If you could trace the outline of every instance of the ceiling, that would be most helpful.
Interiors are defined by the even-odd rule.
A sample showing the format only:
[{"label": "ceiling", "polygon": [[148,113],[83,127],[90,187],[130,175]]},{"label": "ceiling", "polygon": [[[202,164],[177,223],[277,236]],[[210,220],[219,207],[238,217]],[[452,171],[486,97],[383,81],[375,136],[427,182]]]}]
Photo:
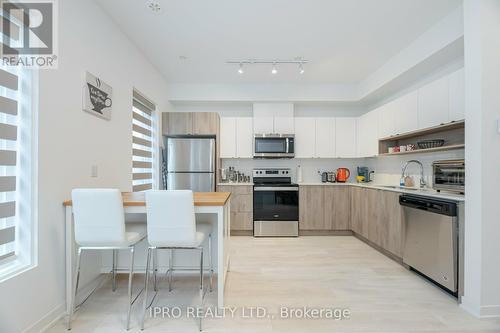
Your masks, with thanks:
[{"label": "ceiling", "polygon": [[[206,83],[221,84],[254,83],[335,84],[352,84],[360,82],[408,45],[420,35],[461,4],[461,0],[256,0],[249,1],[227,0],[200,1],[190,0],[155,0],[161,4],[162,12],[156,15],[147,9],[145,0],[96,0],[162,74],[168,83]],[[254,65],[246,68],[243,76],[237,73],[238,65],[227,65],[226,61],[231,59],[290,59],[300,57],[309,60],[304,73],[299,75],[297,65],[278,65],[278,74],[271,75],[271,65]]]}]

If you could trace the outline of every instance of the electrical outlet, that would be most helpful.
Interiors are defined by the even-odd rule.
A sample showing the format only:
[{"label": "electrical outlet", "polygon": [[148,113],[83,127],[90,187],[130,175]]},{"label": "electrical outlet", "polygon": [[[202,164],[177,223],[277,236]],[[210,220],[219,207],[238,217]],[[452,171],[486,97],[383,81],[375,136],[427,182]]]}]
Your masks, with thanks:
[{"label": "electrical outlet", "polygon": [[93,178],[97,178],[98,176],[98,166],[96,165],[92,165],[91,168],[91,177]]}]

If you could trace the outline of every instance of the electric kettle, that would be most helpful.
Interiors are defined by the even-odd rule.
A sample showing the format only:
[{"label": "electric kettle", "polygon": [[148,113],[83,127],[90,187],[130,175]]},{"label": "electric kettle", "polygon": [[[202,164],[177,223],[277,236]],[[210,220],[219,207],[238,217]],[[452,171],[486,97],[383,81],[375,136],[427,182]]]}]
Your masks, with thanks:
[{"label": "electric kettle", "polygon": [[336,181],[339,182],[345,182],[349,179],[350,175],[350,170],[346,168],[338,168],[337,170]]}]

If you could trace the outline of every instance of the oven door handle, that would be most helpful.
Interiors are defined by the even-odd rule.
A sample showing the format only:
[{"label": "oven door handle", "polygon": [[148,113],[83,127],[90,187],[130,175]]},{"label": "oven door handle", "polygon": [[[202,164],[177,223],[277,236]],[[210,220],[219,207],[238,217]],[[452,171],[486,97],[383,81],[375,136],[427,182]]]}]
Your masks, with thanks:
[{"label": "oven door handle", "polygon": [[254,191],[297,191],[299,190],[298,187],[254,187]]}]

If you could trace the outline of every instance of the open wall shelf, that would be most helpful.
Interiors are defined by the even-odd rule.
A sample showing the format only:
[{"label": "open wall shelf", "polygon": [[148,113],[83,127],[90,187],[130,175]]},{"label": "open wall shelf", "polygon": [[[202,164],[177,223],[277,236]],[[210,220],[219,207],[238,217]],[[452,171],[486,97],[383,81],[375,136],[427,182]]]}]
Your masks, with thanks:
[{"label": "open wall shelf", "polygon": [[[386,156],[421,153],[461,149],[465,148],[465,121],[457,121],[441,125],[424,129],[401,134],[394,135],[389,137],[383,138],[379,140],[379,156]],[[439,147],[423,149],[418,149],[417,143],[418,142],[424,140],[431,140],[434,139],[443,139],[445,142],[443,146]],[[404,146],[409,144],[414,144],[417,148],[416,150],[400,152],[389,153],[389,147]]]}]

